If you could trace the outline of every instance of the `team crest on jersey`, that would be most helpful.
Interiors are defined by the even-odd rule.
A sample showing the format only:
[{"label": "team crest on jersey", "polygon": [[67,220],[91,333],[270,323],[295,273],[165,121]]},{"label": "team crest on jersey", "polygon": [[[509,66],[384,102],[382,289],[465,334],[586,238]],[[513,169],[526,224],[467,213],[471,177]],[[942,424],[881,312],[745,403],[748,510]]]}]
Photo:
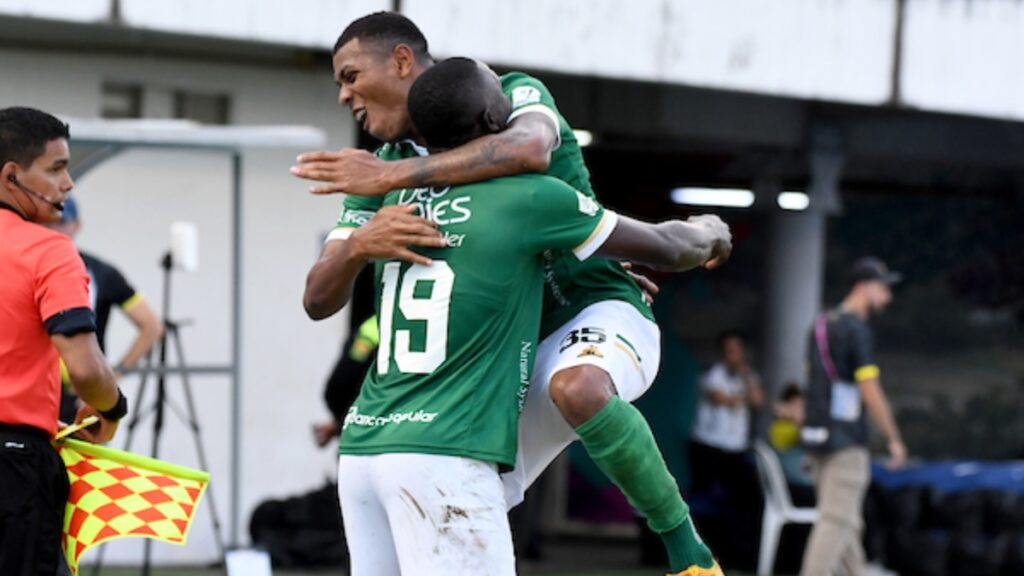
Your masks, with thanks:
[{"label": "team crest on jersey", "polygon": [[579,353],[577,357],[580,358],[588,356],[593,356],[601,358],[605,357],[595,345],[590,345],[585,348]]},{"label": "team crest on jersey", "polygon": [[576,192],[578,199],[578,208],[581,213],[590,216],[596,215],[599,210],[599,207],[595,200],[576,190]]},{"label": "team crest on jersey", "polygon": [[541,98],[541,94],[539,90],[531,86],[521,86],[512,90],[511,99],[513,108],[518,108],[523,106],[540,102]]}]

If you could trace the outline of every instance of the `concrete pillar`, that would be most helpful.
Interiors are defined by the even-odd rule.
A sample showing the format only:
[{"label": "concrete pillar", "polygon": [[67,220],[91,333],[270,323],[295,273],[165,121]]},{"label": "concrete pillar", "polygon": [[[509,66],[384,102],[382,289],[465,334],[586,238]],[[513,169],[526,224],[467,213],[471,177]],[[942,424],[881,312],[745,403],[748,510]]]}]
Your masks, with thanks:
[{"label": "concrete pillar", "polygon": [[809,157],[811,177],[807,191],[811,203],[804,211],[790,211],[779,208],[775,200],[776,194],[769,194],[768,183],[758,192],[768,213],[768,250],[765,264],[766,282],[762,378],[769,403],[774,400],[784,384],[789,381],[805,384],[805,360],[807,337],[815,315],[821,310],[827,216],[840,210],[838,187],[844,158],[835,131],[822,130],[812,136],[813,147]]}]

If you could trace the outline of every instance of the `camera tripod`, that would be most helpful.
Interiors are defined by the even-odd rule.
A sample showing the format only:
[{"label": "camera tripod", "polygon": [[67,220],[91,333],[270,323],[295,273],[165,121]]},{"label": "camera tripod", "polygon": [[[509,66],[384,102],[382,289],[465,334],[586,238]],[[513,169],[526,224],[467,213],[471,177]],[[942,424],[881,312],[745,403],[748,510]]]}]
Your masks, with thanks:
[{"label": "camera tripod", "polygon": [[[165,408],[170,407],[176,414],[181,422],[187,425],[193,437],[201,469],[209,470],[204,447],[202,441],[181,340],[180,329],[183,324],[169,319],[171,276],[173,260],[169,252],[160,260],[164,273],[164,289],[162,307],[165,329],[160,339],[158,364],[153,367],[153,353],[148,354],[147,368],[141,373],[141,379],[134,412],[128,423],[128,429],[124,450],[130,451],[136,429],[145,418],[153,415],[151,456],[156,459],[159,454],[159,444],[165,421]],[[210,511],[220,563],[224,567],[225,549],[221,534],[221,524],[214,501],[212,486],[206,488],[206,496]],[[169,372],[176,372],[180,374],[185,400],[185,411],[170,401],[167,394],[166,377]],[[151,539],[145,539],[142,576],[151,575]],[[148,407],[143,404],[148,386],[150,374],[156,374],[156,399]],[[92,576],[99,576],[103,561],[104,548],[100,548],[96,562],[93,566]],[[173,345],[179,365],[168,368],[168,348]]]}]

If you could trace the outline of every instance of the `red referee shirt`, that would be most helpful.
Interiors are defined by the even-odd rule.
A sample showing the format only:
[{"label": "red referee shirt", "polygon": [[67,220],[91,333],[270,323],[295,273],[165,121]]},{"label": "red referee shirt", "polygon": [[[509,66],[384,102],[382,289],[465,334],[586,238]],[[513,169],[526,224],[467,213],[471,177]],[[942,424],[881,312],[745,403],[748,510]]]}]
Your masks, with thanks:
[{"label": "red referee shirt", "polygon": [[68,237],[24,219],[12,210],[0,208],[0,423],[32,426],[48,432],[51,436],[56,433],[61,385],[59,371],[58,354],[45,324],[48,319],[52,322],[62,313],[74,309],[89,308],[88,275],[73,243]]}]

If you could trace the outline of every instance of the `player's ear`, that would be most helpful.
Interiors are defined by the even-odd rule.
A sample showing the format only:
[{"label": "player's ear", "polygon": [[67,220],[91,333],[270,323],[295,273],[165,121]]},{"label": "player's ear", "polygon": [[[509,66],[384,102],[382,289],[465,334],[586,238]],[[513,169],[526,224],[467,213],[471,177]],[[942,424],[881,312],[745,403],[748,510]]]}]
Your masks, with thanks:
[{"label": "player's ear", "polygon": [[485,132],[489,134],[497,133],[502,131],[506,128],[507,122],[507,115],[502,115],[500,110],[496,112],[493,108],[486,108],[481,115],[480,123]]},{"label": "player's ear", "polygon": [[411,47],[401,43],[396,45],[391,55],[392,60],[395,66],[398,76],[403,79],[413,72],[415,61],[415,55]]}]

